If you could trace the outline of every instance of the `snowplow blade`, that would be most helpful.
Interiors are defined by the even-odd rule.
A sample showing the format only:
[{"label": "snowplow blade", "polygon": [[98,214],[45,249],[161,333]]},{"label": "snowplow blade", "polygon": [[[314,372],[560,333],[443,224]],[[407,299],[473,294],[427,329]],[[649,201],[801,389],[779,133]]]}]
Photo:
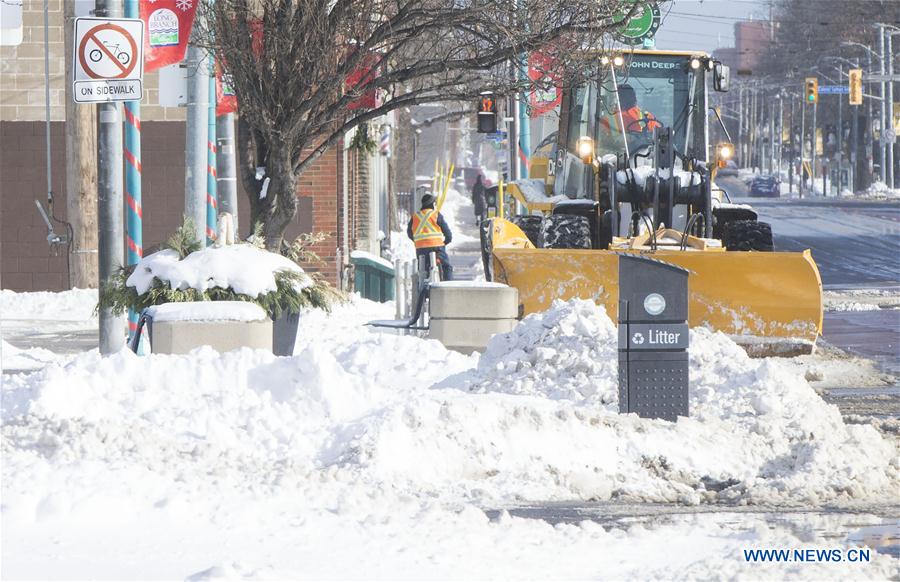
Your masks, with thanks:
[{"label": "snowplow blade", "polygon": [[[690,270],[690,326],[703,326],[726,333],[754,356],[782,355],[787,356],[811,352],[822,327],[823,307],[821,279],[810,252],[735,252],[660,250],[646,255]],[[607,313],[615,321],[618,305],[618,253],[604,250],[527,249],[498,247],[494,240],[493,259],[495,280],[517,287],[524,314],[546,310],[555,299],[586,298],[605,306]]]}]

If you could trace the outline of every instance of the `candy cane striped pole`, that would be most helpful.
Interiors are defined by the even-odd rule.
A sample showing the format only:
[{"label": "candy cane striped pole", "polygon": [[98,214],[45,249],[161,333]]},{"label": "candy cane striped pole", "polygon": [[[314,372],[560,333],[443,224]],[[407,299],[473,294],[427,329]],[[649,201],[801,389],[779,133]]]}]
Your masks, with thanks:
[{"label": "candy cane striped pole", "polygon": [[[127,232],[126,236],[127,252],[127,265],[134,265],[141,259],[143,251],[142,246],[142,236],[141,141],[140,101],[126,101],[124,110],[125,120],[125,145],[124,149],[125,167],[125,193],[127,208]],[[139,0],[125,0],[125,17],[130,18],[139,18]],[[137,328],[138,314],[130,309],[128,316],[129,338],[134,334]]]},{"label": "candy cane striped pole", "polygon": [[206,231],[207,245],[212,245],[217,237],[217,209],[218,205],[217,196],[216,141],[216,78],[214,61],[211,57],[210,62],[209,91],[208,126],[208,133],[207,137],[208,143],[207,184],[207,224]]}]

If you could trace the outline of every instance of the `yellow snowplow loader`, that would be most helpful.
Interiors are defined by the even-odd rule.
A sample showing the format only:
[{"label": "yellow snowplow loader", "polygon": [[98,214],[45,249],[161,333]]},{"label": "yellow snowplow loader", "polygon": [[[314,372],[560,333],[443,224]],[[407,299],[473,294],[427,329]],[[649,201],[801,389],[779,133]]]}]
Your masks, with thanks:
[{"label": "yellow snowplow loader", "polygon": [[517,287],[523,314],[545,310],[555,299],[586,298],[605,306],[610,317],[616,319],[618,296],[618,258],[621,253],[639,253],[686,268],[690,273],[690,326],[703,326],[729,334],[752,355],[791,355],[811,352],[822,329],[823,306],[821,278],[810,252],[775,252],[771,228],[747,205],[730,203],[714,181],[715,170],[733,150],[729,143],[710,148],[707,86],[711,80],[716,90],[727,90],[728,68],[699,53],[632,51],[621,58],[597,60],[600,71],[596,80],[563,92],[559,131],[551,148],[537,149],[539,175],[512,183],[507,190],[519,207],[519,215],[491,219],[482,225],[482,241],[487,277]]},{"label": "yellow snowplow loader", "polygon": [[535,248],[517,226],[503,219],[493,219],[493,280],[517,287],[524,314],[543,311],[556,299],[586,298],[604,306],[609,316],[616,321],[618,305],[618,252],[644,252],[649,256],[690,270],[690,325],[708,327],[728,334],[752,355],[793,355],[811,352],[822,326],[822,297],[819,273],[809,251],[760,253],[756,252],[729,253],[720,249],[683,251],[679,250],[625,251]]}]

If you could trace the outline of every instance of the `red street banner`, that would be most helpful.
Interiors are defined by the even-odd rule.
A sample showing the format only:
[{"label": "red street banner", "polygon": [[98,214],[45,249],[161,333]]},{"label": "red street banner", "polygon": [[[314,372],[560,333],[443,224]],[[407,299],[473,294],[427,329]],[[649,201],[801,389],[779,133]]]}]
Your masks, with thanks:
[{"label": "red street banner", "polygon": [[345,78],[344,88],[345,92],[352,92],[360,94],[359,98],[351,102],[347,107],[352,110],[361,109],[374,109],[382,105],[379,92],[375,87],[366,88],[377,79],[381,57],[375,53],[370,53],[360,58],[360,65]]},{"label": "red street banner", "polygon": [[530,94],[530,99],[532,111],[532,117],[539,117],[551,111],[561,104],[562,96],[560,75],[556,58],[550,54],[543,52],[534,52],[529,57],[528,76],[535,85]]},{"label": "red street banner", "polygon": [[200,0],[140,0],[140,17],[145,23],[144,46],[144,72],[151,71],[182,61],[185,55],[197,7]]},{"label": "red street banner", "polygon": [[230,75],[224,72],[218,62],[216,65],[216,115],[219,116],[237,111],[237,101],[231,81]]}]

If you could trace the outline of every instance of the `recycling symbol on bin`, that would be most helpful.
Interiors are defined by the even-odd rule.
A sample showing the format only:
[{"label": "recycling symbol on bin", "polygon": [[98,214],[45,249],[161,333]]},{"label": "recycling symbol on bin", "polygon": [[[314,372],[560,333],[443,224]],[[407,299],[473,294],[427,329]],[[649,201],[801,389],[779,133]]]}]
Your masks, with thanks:
[{"label": "recycling symbol on bin", "polygon": [[643,334],[638,332],[633,335],[632,339],[632,343],[638,345],[643,344],[645,340]]}]

